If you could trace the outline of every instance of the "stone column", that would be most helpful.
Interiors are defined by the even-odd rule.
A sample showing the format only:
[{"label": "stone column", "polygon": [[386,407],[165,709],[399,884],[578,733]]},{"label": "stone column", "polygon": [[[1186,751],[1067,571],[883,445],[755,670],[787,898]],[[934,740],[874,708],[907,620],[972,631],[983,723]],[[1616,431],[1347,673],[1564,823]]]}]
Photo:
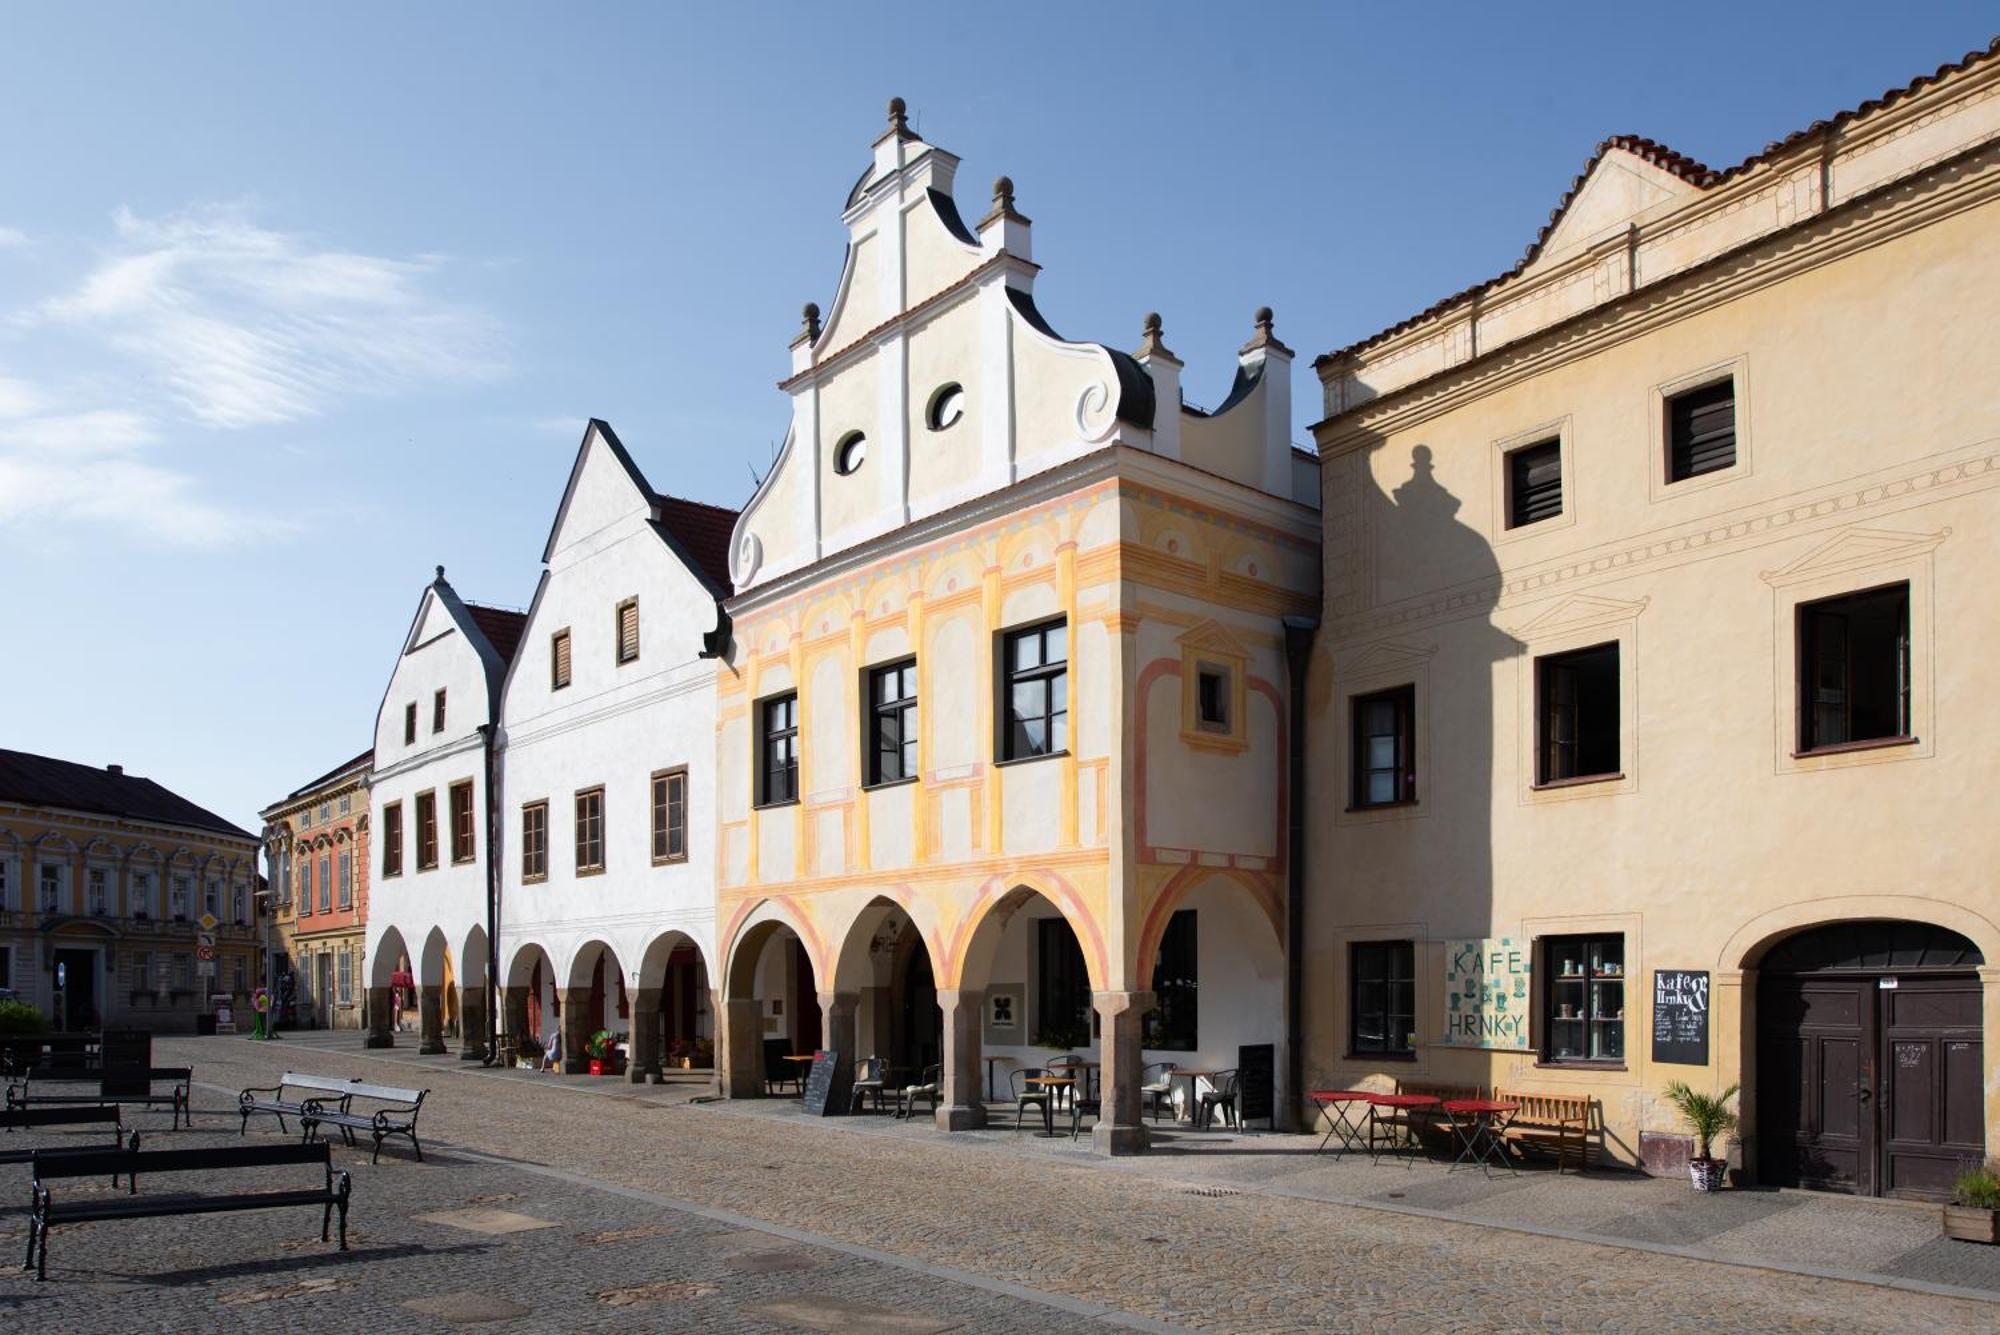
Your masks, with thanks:
[{"label": "stone column", "polygon": [[942,1017],[942,1078],[941,1101],[935,1119],[940,1130],[957,1131],[975,1129],[986,1124],[982,1077],[982,1028],[984,1008],[984,989],[940,990],[936,994]]},{"label": "stone column", "polygon": [[867,1009],[870,1020],[866,1033],[857,1038],[856,1057],[878,1056],[892,1061],[893,1026],[892,989],[882,986],[869,986],[861,989],[861,996],[868,1002]]},{"label": "stone column", "polygon": [[842,1063],[851,1065],[856,1056],[858,992],[819,992],[817,996],[822,1015],[822,1048],[837,1053]]},{"label": "stone column", "polygon": [[395,1047],[392,1016],[392,989],[388,987],[371,987],[366,990],[369,1029],[363,1043],[366,1048],[391,1048]]},{"label": "stone column", "polygon": [[663,1055],[660,1049],[659,988],[640,987],[633,990],[630,996],[629,1016],[630,1054],[627,1076],[629,1083],[642,1084],[660,1073]]},{"label": "stone column", "polygon": [[418,988],[420,1042],[417,1050],[420,1054],[433,1055],[446,1053],[442,1030],[443,990],[440,985],[425,984]]},{"label": "stone column", "polygon": [[460,1036],[461,1042],[460,1059],[464,1061],[480,1061],[486,1057],[487,1012],[487,992],[484,986],[462,985],[460,989]]},{"label": "stone column", "polygon": [[598,1026],[596,1015],[585,1015],[589,1007],[590,993],[588,988],[572,988],[561,991],[562,1006],[561,1027],[563,1050],[562,1071],[573,1075],[587,1072],[589,1058],[585,1048],[590,1036]]},{"label": "stone column", "polygon": [[718,1005],[716,1013],[721,1025],[717,1051],[718,1075],[724,1096],[730,1098],[756,1098],[764,1092],[762,1065],[762,1018],[760,1005],[754,998],[732,999]]},{"label": "stone column", "polygon": [[1093,1129],[1093,1148],[1102,1155],[1125,1155],[1146,1153],[1150,1136],[1143,1119],[1140,1073],[1142,1069],[1141,1020],[1156,1002],[1151,991],[1112,991],[1095,993],[1093,1000],[1101,1019],[1100,1050],[1102,1089],[1101,1117]]},{"label": "stone column", "polygon": [[[710,1094],[720,1098],[725,1092],[723,1042],[725,1013],[723,994],[718,990],[711,989],[707,993],[709,1025],[712,1051],[710,1078]],[[697,1023],[696,1028],[698,1037],[701,1026]]]},{"label": "stone column", "polygon": [[519,1043],[522,1038],[531,1038],[539,1043],[541,1035],[530,1033],[528,1025],[528,1010],[529,988],[511,986],[501,989],[500,995],[503,1032],[514,1037],[516,1044],[517,1060],[519,1055]]}]

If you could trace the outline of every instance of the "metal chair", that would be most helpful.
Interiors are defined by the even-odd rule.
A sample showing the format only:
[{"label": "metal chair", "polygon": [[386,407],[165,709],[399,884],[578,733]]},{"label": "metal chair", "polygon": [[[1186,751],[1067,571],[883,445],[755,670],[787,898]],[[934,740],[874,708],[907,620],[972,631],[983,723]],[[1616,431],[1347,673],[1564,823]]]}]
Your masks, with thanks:
[{"label": "metal chair", "polygon": [[1240,1130],[1240,1120],[1237,1113],[1238,1087],[1238,1069],[1231,1068],[1217,1072],[1212,1081],[1212,1088],[1199,1096],[1197,1120],[1198,1127],[1207,1128],[1217,1108],[1225,1114],[1225,1125]]},{"label": "metal chair", "polygon": [[884,1058],[872,1056],[857,1061],[850,1099],[850,1113],[857,1113],[863,1110],[865,1102],[872,1095],[877,1114],[888,1111],[885,1084],[887,1065]]},{"label": "metal chair", "polygon": [[767,1093],[776,1093],[780,1085],[791,1084],[795,1091],[802,1092],[802,1076],[796,1064],[786,1060],[791,1051],[791,1042],[785,1039],[767,1039],[764,1043],[764,1075]]},{"label": "metal chair", "polygon": [[1173,1075],[1178,1068],[1175,1062],[1154,1062],[1142,1067],[1140,1093],[1150,1104],[1153,1120],[1157,1123],[1160,1119],[1161,1104],[1165,1103],[1171,1108]]},{"label": "metal chair", "polygon": [[1079,1095],[1088,1093],[1088,1072],[1084,1058],[1075,1054],[1067,1054],[1048,1062],[1047,1075],[1054,1077],[1066,1077],[1077,1081],[1074,1085],[1053,1087],[1053,1106],[1059,1108],[1064,1107]]},{"label": "metal chair", "polygon": [[941,1064],[932,1064],[923,1068],[917,1083],[905,1086],[899,1091],[896,1115],[900,1118],[913,1117],[916,1101],[920,1098],[928,1098],[931,1113],[935,1114],[939,1102],[941,1087]]},{"label": "metal chair", "polygon": [[1010,1089],[1017,1111],[1015,1131],[1020,1130],[1022,1116],[1028,1106],[1036,1106],[1042,1109],[1046,1119],[1050,1105],[1051,1091],[1048,1087],[1028,1085],[1028,1079],[1045,1075],[1044,1069],[1039,1067],[1024,1067],[1009,1072]]}]

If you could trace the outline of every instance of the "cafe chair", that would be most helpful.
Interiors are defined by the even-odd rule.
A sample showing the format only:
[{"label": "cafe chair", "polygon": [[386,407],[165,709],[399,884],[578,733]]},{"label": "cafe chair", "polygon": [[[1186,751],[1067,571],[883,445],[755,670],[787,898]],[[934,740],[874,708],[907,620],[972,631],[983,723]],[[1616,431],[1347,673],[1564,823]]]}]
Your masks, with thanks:
[{"label": "cafe chair", "polygon": [[791,1052],[791,1042],[785,1039],[767,1039],[764,1043],[764,1074],[767,1095],[777,1093],[780,1086],[789,1084],[795,1092],[802,1092],[802,1072],[797,1069],[798,1064],[785,1060]]},{"label": "cafe chair", "polygon": [[1178,1068],[1175,1062],[1154,1062],[1142,1067],[1140,1093],[1149,1102],[1154,1122],[1160,1121],[1163,1103],[1172,1114],[1173,1077]]},{"label": "cafe chair", "polygon": [[888,1111],[885,1088],[887,1068],[885,1059],[878,1056],[871,1056],[857,1061],[850,1099],[850,1114],[863,1111],[867,1099],[873,1097],[875,1110],[878,1114]]},{"label": "cafe chair", "polygon": [[1052,1060],[1048,1065],[1047,1074],[1053,1077],[1069,1077],[1077,1082],[1071,1086],[1057,1086],[1052,1089],[1054,1107],[1063,1108],[1076,1096],[1087,1093],[1088,1071],[1084,1064],[1085,1059],[1073,1053]]},{"label": "cafe chair", "polygon": [[1206,1129],[1217,1109],[1221,1110],[1225,1117],[1225,1125],[1240,1130],[1240,1121],[1237,1114],[1238,1098],[1238,1070],[1231,1068],[1217,1073],[1213,1079],[1211,1089],[1202,1093],[1199,1098],[1197,1125]]},{"label": "cafe chair", "polygon": [[1035,1106],[1046,1111],[1050,1104],[1051,1091],[1048,1087],[1029,1085],[1027,1080],[1046,1074],[1041,1067],[1022,1067],[1009,1072],[1010,1089],[1017,1108],[1015,1131],[1021,1130],[1022,1117],[1027,1107]]},{"label": "cafe chair", "polygon": [[933,1064],[924,1068],[917,1083],[902,1087],[898,1095],[897,1117],[906,1119],[913,1116],[918,1098],[928,1098],[930,1111],[934,1116],[939,1102],[941,1085],[941,1064]]}]

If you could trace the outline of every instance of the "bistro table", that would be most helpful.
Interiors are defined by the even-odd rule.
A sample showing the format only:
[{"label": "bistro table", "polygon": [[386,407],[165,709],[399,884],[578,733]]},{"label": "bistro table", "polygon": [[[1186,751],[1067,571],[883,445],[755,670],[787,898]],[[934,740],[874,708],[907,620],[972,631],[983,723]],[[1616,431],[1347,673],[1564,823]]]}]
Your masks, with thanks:
[{"label": "bistro table", "polygon": [[1073,1089],[1077,1082],[1075,1077],[1039,1075],[1026,1077],[1025,1083],[1043,1088],[1049,1091],[1051,1098],[1042,1101],[1041,1105],[1045,1127],[1043,1132],[1039,1134],[1044,1138],[1053,1138],[1057,1134],[1054,1129],[1052,1103],[1057,1090],[1068,1088]]},{"label": "bistro table", "polygon": [[1011,1063],[1015,1062],[1014,1058],[1006,1056],[995,1056],[989,1055],[984,1058],[987,1070],[988,1102],[998,1102],[995,1080],[995,1067],[996,1063],[1005,1061]]},{"label": "bistro table", "polygon": [[[1342,1142],[1342,1157],[1357,1150],[1372,1151],[1371,1139],[1375,1101],[1379,1096],[1373,1092],[1360,1090],[1318,1090],[1309,1092],[1309,1098],[1328,1118],[1329,1127],[1318,1148],[1322,1153],[1337,1134]],[[1355,1123],[1351,1110],[1358,1105],[1368,1125]]]},{"label": "bistro table", "polygon": [[816,1059],[816,1054],[786,1054],[783,1059],[801,1067],[797,1081],[800,1091],[799,1097],[803,1100],[805,1085],[805,1076],[811,1065]]},{"label": "bistro table", "polygon": [[1490,1167],[1495,1164],[1517,1174],[1517,1170],[1508,1156],[1504,1140],[1505,1128],[1519,1109],[1519,1105],[1487,1099],[1460,1099],[1443,1102],[1441,1109],[1448,1119],[1460,1149],[1449,1170],[1454,1171],[1460,1166],[1478,1166],[1490,1177]]},{"label": "bistro table", "polygon": [[1196,1080],[1204,1078],[1212,1078],[1220,1073],[1218,1070],[1197,1068],[1174,1068],[1167,1073],[1170,1088],[1173,1080],[1183,1078],[1188,1079],[1187,1115],[1180,1120],[1181,1124],[1189,1126],[1198,1126],[1197,1117]]},{"label": "bistro table", "polygon": [[1381,1114],[1384,1109],[1405,1114],[1403,1144],[1399,1147],[1397,1143],[1398,1138],[1393,1121],[1389,1124],[1383,1137],[1392,1153],[1400,1148],[1412,1151],[1411,1164],[1420,1145],[1409,1123],[1409,1114],[1437,1108],[1443,1103],[1439,1095],[1413,1094],[1375,1094],[1371,1099],[1369,1142],[1372,1162],[1379,1163],[1382,1151],[1376,1148],[1378,1127],[1382,1124]]}]

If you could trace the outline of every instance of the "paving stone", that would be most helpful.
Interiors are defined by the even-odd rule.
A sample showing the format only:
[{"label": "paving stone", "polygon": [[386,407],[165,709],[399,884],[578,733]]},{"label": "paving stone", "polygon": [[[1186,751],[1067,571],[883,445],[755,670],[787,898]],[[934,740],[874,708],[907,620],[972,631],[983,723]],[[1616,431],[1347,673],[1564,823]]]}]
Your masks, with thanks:
[{"label": "paving stone", "polygon": [[553,1227],[553,1221],[536,1218],[511,1211],[487,1207],[471,1207],[463,1209],[426,1213],[413,1216],[418,1220],[440,1224],[477,1233],[492,1235],[509,1234]]},{"label": "paving stone", "polygon": [[959,1328],[960,1323],[940,1320],[920,1314],[894,1310],[876,1305],[820,1295],[805,1295],[759,1305],[754,1311],[785,1323],[837,1335],[937,1335]]},{"label": "paving stone", "polygon": [[408,1300],[401,1304],[404,1308],[454,1324],[479,1324],[512,1320],[529,1315],[533,1309],[526,1305],[485,1293],[472,1291],[460,1291]]}]

